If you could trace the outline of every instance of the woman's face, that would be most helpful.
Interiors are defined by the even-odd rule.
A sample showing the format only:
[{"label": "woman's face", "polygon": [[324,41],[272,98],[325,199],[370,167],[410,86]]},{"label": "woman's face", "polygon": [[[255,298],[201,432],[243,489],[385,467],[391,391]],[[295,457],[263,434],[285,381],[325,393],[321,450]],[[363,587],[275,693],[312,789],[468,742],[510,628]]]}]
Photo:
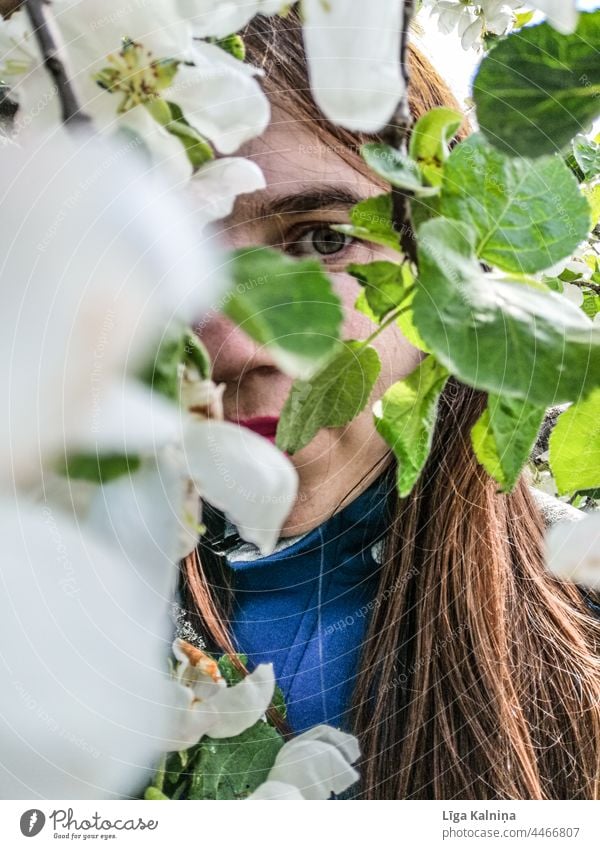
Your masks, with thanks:
[{"label": "woman's face", "polygon": [[[305,121],[295,120],[285,112],[274,107],[272,122],[263,136],[248,143],[238,153],[255,161],[262,168],[267,184],[266,189],[238,198],[231,216],[215,225],[229,247],[265,245],[280,249],[291,256],[321,259],[344,306],[343,338],[364,339],[376,326],[353,306],[361,287],[343,268],[350,262],[365,263],[378,259],[399,257],[391,250],[348,238],[330,229],[331,225],[347,222],[350,206],[385,189],[346,163],[333,146],[327,146]],[[346,427],[321,429],[312,442],[291,457],[299,476],[299,493],[281,533],[286,536],[302,533],[314,528],[361,492],[373,480],[391,458],[389,448],[375,430],[370,406],[392,383],[410,373],[423,356],[392,323],[374,342],[383,366],[367,408]],[[263,417],[278,417],[291,387],[292,379],[276,367],[266,348],[254,344],[231,320],[216,314],[204,320],[200,335],[213,360],[215,383],[225,383],[224,412],[227,420],[237,421]]]}]

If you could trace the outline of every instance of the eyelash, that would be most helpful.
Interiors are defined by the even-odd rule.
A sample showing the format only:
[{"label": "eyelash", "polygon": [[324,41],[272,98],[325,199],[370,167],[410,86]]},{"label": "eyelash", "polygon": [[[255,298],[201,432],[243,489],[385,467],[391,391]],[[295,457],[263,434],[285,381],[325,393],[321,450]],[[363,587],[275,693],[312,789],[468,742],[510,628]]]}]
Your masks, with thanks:
[{"label": "eyelash", "polygon": [[348,253],[361,248],[361,242],[353,237],[345,236],[346,244],[338,251],[330,253],[321,253],[316,250],[312,253],[302,253],[298,246],[302,242],[308,242],[310,233],[321,230],[328,230],[337,236],[342,236],[330,227],[335,222],[311,222],[293,228],[286,236],[283,247],[286,252],[293,256],[301,257],[316,256],[326,265],[339,264],[342,268],[349,262]]}]

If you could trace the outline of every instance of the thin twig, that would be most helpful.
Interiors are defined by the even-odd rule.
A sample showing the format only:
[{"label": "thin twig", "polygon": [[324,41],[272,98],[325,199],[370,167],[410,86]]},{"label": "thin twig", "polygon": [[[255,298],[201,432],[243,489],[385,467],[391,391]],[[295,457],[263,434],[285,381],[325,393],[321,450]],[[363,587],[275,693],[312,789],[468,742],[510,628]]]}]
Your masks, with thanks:
[{"label": "thin twig", "polygon": [[[405,0],[404,5],[400,57],[401,72],[404,83],[404,94],[398,104],[389,124],[381,133],[382,140],[404,154],[407,154],[409,133],[412,126],[412,118],[410,110],[408,92],[410,81],[410,72],[408,60],[408,48],[409,28],[414,12],[414,0]],[[392,221],[394,229],[399,233],[401,246],[404,252],[415,265],[417,261],[416,246],[412,224],[411,205],[412,194],[396,187],[392,187]]]},{"label": "thin twig", "polygon": [[43,0],[25,0],[25,7],[34,32],[35,37],[43,57],[44,63],[55,83],[62,107],[62,119],[65,124],[86,123],[90,120],[88,116],[81,112],[78,102],[63,64],[59,58],[57,48],[47,22],[43,8]]}]

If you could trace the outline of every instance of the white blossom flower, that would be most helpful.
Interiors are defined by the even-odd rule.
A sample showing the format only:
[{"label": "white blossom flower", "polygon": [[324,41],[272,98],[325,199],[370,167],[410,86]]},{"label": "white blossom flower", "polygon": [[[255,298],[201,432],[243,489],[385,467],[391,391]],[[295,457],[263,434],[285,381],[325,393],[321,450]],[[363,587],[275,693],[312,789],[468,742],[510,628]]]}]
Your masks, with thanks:
[{"label": "white blossom flower", "polygon": [[223,37],[238,32],[257,14],[272,15],[284,10],[289,4],[288,0],[176,0],[178,9],[183,16],[191,22],[195,36],[204,37],[210,36]]},{"label": "white blossom flower", "polygon": [[364,6],[352,0],[303,0],[302,9],[304,19],[303,32],[312,92],[316,102],[325,115],[335,123],[354,131],[375,132],[388,122],[404,94],[404,84],[399,63],[401,34],[403,21],[402,3],[385,0],[370,0],[366,16]]},{"label": "white blossom flower", "polygon": [[488,0],[485,2],[482,1],[481,5],[483,14],[485,21],[485,30],[496,35],[503,35],[507,33],[513,25],[515,20],[514,9],[521,5],[520,0],[516,2],[511,3],[504,0]]},{"label": "white blossom flower", "polygon": [[351,765],[359,758],[360,751],[357,739],[352,735],[327,725],[317,725],[285,743],[278,753],[266,781],[255,790],[248,798],[252,800],[267,799],[327,800],[332,792],[339,794],[357,781],[360,773]]},{"label": "white blossom flower", "polygon": [[0,641],[5,675],[0,713],[0,797],[4,799],[43,798],[121,798],[139,793],[151,780],[158,759],[170,740],[179,697],[166,669],[166,650],[173,630],[168,614],[176,573],[175,569],[145,570],[141,561],[135,571],[116,551],[74,525],[58,510],[13,500],[0,499],[0,531],[3,542],[2,591],[0,605]]},{"label": "white blossom flower", "polygon": [[[176,177],[186,180],[193,172],[183,144],[164,127],[171,119],[168,102],[176,103],[195,130],[214,144],[221,153],[230,154],[246,141],[264,130],[269,120],[269,102],[254,77],[259,71],[239,61],[215,45],[193,40],[191,24],[177,12],[176,0],[149,0],[142,4],[123,4],[118,0],[109,0],[100,7],[92,0],[56,0],[52,4],[52,22],[59,34],[59,51],[82,110],[93,119],[96,127],[104,132],[125,129],[141,136],[157,164],[166,163]],[[8,83],[13,86],[23,110],[17,117],[17,129],[25,123],[45,129],[56,126],[60,119],[60,107],[52,79],[44,68],[24,14],[21,10],[8,22],[0,22],[0,46],[10,47]]]},{"label": "white blossom flower", "polygon": [[483,38],[488,33],[502,35],[508,32],[515,20],[514,9],[522,5],[520,0],[490,0],[470,3],[463,0],[441,0],[428,4],[432,14],[438,14],[438,25],[441,33],[448,34],[456,30],[464,50],[479,49],[483,47]]},{"label": "white blossom flower", "polygon": [[175,639],[172,649],[178,662],[175,679],[179,701],[179,709],[175,714],[172,748],[179,750],[195,745],[204,736],[219,738],[237,736],[263,718],[273,696],[275,681],[272,663],[260,664],[237,684],[228,687],[219,670],[217,664],[202,651],[180,639]]},{"label": "white blossom flower", "polygon": [[463,3],[462,0],[441,0],[434,5],[433,12],[438,15],[438,24],[440,31],[444,34],[449,34],[457,30],[460,38],[464,34],[465,30],[476,21],[477,16],[472,5]]},{"label": "white blossom flower", "polygon": [[587,514],[583,514],[580,521],[558,522],[551,527],[546,536],[546,561],[549,571],[559,579],[574,582],[591,589],[600,590],[600,510]]}]

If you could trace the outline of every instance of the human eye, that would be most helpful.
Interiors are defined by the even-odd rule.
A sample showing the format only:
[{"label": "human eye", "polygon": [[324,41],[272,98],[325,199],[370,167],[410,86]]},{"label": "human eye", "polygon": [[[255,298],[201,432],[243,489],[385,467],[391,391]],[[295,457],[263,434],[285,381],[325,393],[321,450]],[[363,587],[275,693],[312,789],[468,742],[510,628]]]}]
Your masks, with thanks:
[{"label": "human eye", "polygon": [[286,235],[283,247],[287,254],[301,258],[317,258],[328,264],[346,264],[349,260],[349,254],[354,252],[358,246],[358,241],[352,237],[334,230],[331,223],[322,222],[302,225],[295,228]]}]

